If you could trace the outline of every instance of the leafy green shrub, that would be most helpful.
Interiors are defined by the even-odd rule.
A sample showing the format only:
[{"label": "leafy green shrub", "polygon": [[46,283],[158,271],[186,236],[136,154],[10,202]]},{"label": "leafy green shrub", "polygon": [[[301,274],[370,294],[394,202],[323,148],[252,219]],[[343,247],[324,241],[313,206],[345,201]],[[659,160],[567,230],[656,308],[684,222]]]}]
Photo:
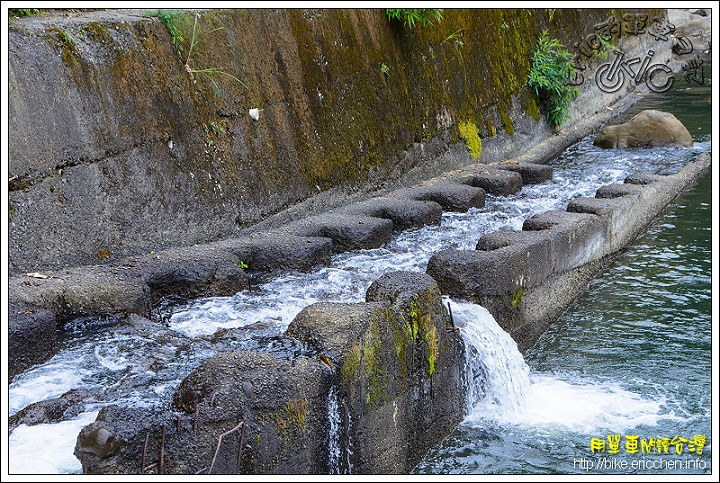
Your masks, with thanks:
[{"label": "leafy green shrub", "polygon": [[416,22],[422,23],[425,26],[433,26],[433,19],[439,23],[442,19],[442,13],[443,9],[386,9],[386,13],[389,21],[396,20],[401,21],[405,27],[409,27],[414,28]]},{"label": "leafy green shrub", "polygon": [[562,123],[570,118],[568,112],[570,104],[578,97],[578,88],[568,84],[568,80],[575,70],[571,62],[572,56],[557,39],[551,39],[547,30],[545,30],[538,41],[533,56],[532,66],[528,79],[529,86],[533,88],[546,110],[546,117],[548,124],[553,125],[557,130]]}]

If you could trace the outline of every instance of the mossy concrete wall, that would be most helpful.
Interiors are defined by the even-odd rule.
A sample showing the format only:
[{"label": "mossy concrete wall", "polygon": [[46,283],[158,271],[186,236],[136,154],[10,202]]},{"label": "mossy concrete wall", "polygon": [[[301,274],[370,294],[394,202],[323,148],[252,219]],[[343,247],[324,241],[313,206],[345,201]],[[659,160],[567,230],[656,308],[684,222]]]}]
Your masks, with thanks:
[{"label": "mossy concrete wall", "polygon": [[[12,19],[9,24],[9,267],[10,273],[87,264],[109,264],[126,256],[217,240],[335,206],[375,191],[393,188],[476,162],[486,163],[516,156],[554,134],[542,118],[537,98],[526,85],[533,49],[544,28],[570,48],[610,17],[621,19],[624,11],[584,9],[445,9],[440,23],[412,28],[389,22],[383,9],[236,9],[199,12],[197,28],[203,37],[188,59],[193,20],[185,30],[180,57],[166,26],[143,11],[99,11]],[[622,94],[607,97],[586,82],[573,114],[576,119],[605,107]],[[483,148],[478,158],[478,140],[461,137],[459,126],[475,125]],[[190,70],[219,69],[213,78]],[[259,109],[259,120],[249,117],[252,108]]]}]

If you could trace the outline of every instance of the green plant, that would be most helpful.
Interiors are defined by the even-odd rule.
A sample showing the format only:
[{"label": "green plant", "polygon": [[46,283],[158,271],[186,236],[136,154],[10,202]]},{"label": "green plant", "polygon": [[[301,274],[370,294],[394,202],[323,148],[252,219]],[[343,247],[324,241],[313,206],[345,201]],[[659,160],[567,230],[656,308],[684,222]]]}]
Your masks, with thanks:
[{"label": "green plant", "polygon": [[465,44],[459,39],[461,33],[464,29],[465,28],[461,28],[444,39],[441,43],[441,45],[451,40],[453,41],[456,47],[461,47]]},{"label": "green plant", "polygon": [[529,86],[533,88],[536,94],[545,107],[547,122],[554,126],[557,130],[562,123],[570,118],[568,112],[570,104],[578,97],[578,88],[570,85],[567,81],[575,70],[571,62],[571,55],[557,39],[550,38],[549,33],[545,30],[538,41],[533,56],[532,65],[528,80]]},{"label": "green plant", "polygon": [[163,9],[148,13],[149,16],[158,18],[163,25],[167,28],[169,32],[179,58],[182,59],[182,46],[185,41],[183,34],[183,30],[189,28],[189,20],[187,16],[184,12],[173,10],[166,10]]},{"label": "green plant", "polygon": [[615,49],[615,45],[611,42],[612,38],[608,39],[601,35],[598,35],[597,37],[600,43],[601,49],[599,53],[601,59],[605,60],[607,57],[607,53]]},{"label": "green plant", "polygon": [[219,98],[224,98],[224,91],[220,86],[216,80],[217,75],[228,77],[237,82],[250,92],[250,88],[235,76],[217,67],[205,68],[195,68],[191,66],[192,55],[196,53],[201,42],[205,37],[224,28],[220,27],[209,30],[205,32],[200,32],[198,27],[199,13],[195,12],[189,44],[186,55],[183,55],[183,48],[186,43],[184,31],[189,29],[189,20],[186,14],[180,11],[168,10],[159,10],[148,14],[151,16],[157,17],[168,30],[170,34],[178,55],[182,62],[184,58],[184,67],[195,83],[195,76],[199,75],[207,77],[213,86],[216,94]]},{"label": "green plant", "polygon": [[389,77],[389,68],[385,63],[381,63],[380,66],[380,68],[381,72]]},{"label": "green plant", "polygon": [[423,26],[433,26],[433,19],[439,23],[442,19],[442,13],[443,9],[386,9],[386,14],[389,21],[396,20],[401,21],[405,27],[409,27],[414,28],[416,22],[422,23]]},{"label": "green plant", "polygon": [[69,45],[74,45],[74,40],[69,32],[65,31],[63,31],[61,35],[64,42]]},{"label": "green plant", "polygon": [[8,16],[17,18],[26,16],[30,16],[38,14],[40,10],[33,8],[20,8],[14,9],[10,8],[12,9],[8,9]]},{"label": "green plant", "polygon": [[190,60],[191,56],[203,37],[215,32],[223,29],[223,27],[219,27],[208,31],[204,33],[199,33],[197,28],[199,15],[197,12],[194,18],[193,29],[189,49],[185,61],[185,70],[192,76],[195,74],[199,74],[207,76],[214,88],[216,93],[220,98],[224,97],[223,91],[217,83],[215,79],[215,74],[226,76],[234,80],[244,87],[250,92],[250,89],[241,81],[237,77],[218,68],[211,68],[195,69],[190,66]]}]

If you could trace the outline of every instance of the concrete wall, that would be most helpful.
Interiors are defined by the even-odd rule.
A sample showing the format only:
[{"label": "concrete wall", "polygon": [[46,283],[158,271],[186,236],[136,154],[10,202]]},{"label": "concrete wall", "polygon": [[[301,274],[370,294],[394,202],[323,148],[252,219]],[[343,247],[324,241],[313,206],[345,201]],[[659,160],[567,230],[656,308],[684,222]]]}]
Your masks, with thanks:
[{"label": "concrete wall", "polygon": [[[301,10],[237,9],[200,12],[198,30],[208,34],[187,59],[192,22],[183,29],[185,41],[180,58],[166,27],[143,11],[98,11],[12,19],[9,24],[9,271],[15,273],[90,264],[113,264],[122,259],[176,246],[189,246],[238,235],[242,230],[265,228],[361,198],[371,192],[418,181],[476,162],[486,163],[518,156],[552,135],[526,82],[534,46],[544,28],[572,50],[608,18],[621,19],[625,11],[581,9],[445,10],[442,23],[412,28],[389,22],[383,9]],[[572,113],[576,122],[616,101],[626,90],[604,96],[587,78]],[[472,159],[458,131],[460,122],[474,126],[482,139],[482,156]],[[622,42],[627,53],[644,55],[650,37],[624,34]],[[209,76],[186,71],[185,61],[190,69],[218,68],[238,79],[216,73],[217,92]],[[247,114],[252,107],[261,109],[257,122]],[[582,66],[596,65],[601,60],[595,55]],[[658,48],[655,59],[661,62],[665,52]]]}]

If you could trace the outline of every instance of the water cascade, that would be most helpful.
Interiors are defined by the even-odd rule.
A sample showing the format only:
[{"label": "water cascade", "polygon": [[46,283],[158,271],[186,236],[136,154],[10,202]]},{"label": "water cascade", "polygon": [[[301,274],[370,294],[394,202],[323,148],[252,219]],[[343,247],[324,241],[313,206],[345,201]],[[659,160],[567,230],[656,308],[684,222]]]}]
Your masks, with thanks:
[{"label": "water cascade", "polygon": [[[589,136],[552,161],[554,178],[538,185],[526,185],[519,193],[506,197],[488,196],[485,208],[461,213],[444,213],[441,225],[400,233],[394,241],[378,249],[334,255],[331,266],[310,274],[280,273],[236,296],[196,300],[170,309],[163,333],[148,332],[146,337],[130,340],[123,336],[122,326],[109,321],[85,321],[62,342],[62,347],[52,359],[21,374],[9,385],[9,412],[11,416],[30,403],[56,397],[71,389],[86,388],[96,401],[74,420],[15,429],[10,438],[10,472],[77,473],[82,469],[72,453],[77,432],[94,418],[102,404],[164,406],[181,380],[196,366],[219,350],[266,350],[288,358],[302,351],[279,337],[301,308],[318,301],[363,301],[367,286],[385,272],[397,270],[424,271],[431,254],[444,247],[472,248],[481,235],[503,228],[520,229],[525,218],[552,209],[564,210],[570,200],[578,196],[592,196],[601,185],[621,182],[629,174],[637,171],[671,175],[700,153],[711,151],[710,136],[702,132],[691,149],[664,148],[606,151],[594,147]],[[574,373],[564,378],[562,367],[534,375],[509,336],[500,329],[486,310],[476,305],[450,300],[451,308],[469,351],[465,369],[470,387],[465,423],[451,439],[416,470],[420,472],[498,472],[505,468],[497,451],[527,461],[529,466],[511,469],[518,472],[552,472],[552,468],[567,468],[568,447],[538,449],[529,443],[518,456],[509,442],[494,452],[490,467],[476,462],[456,465],[458,453],[486,454],[488,442],[497,441],[510,424],[528,440],[553,432],[560,425],[571,431],[620,431],[637,426],[650,427],[660,420],[676,417],[664,408],[662,396],[648,398],[610,378],[588,381]],[[336,473],[351,472],[346,459],[350,449],[343,447],[342,403],[332,391],[327,408],[330,419],[330,469]],[[213,333],[228,328],[242,328],[248,337],[231,348],[214,346]],[[37,452],[37,447],[54,448],[50,451]]]}]

